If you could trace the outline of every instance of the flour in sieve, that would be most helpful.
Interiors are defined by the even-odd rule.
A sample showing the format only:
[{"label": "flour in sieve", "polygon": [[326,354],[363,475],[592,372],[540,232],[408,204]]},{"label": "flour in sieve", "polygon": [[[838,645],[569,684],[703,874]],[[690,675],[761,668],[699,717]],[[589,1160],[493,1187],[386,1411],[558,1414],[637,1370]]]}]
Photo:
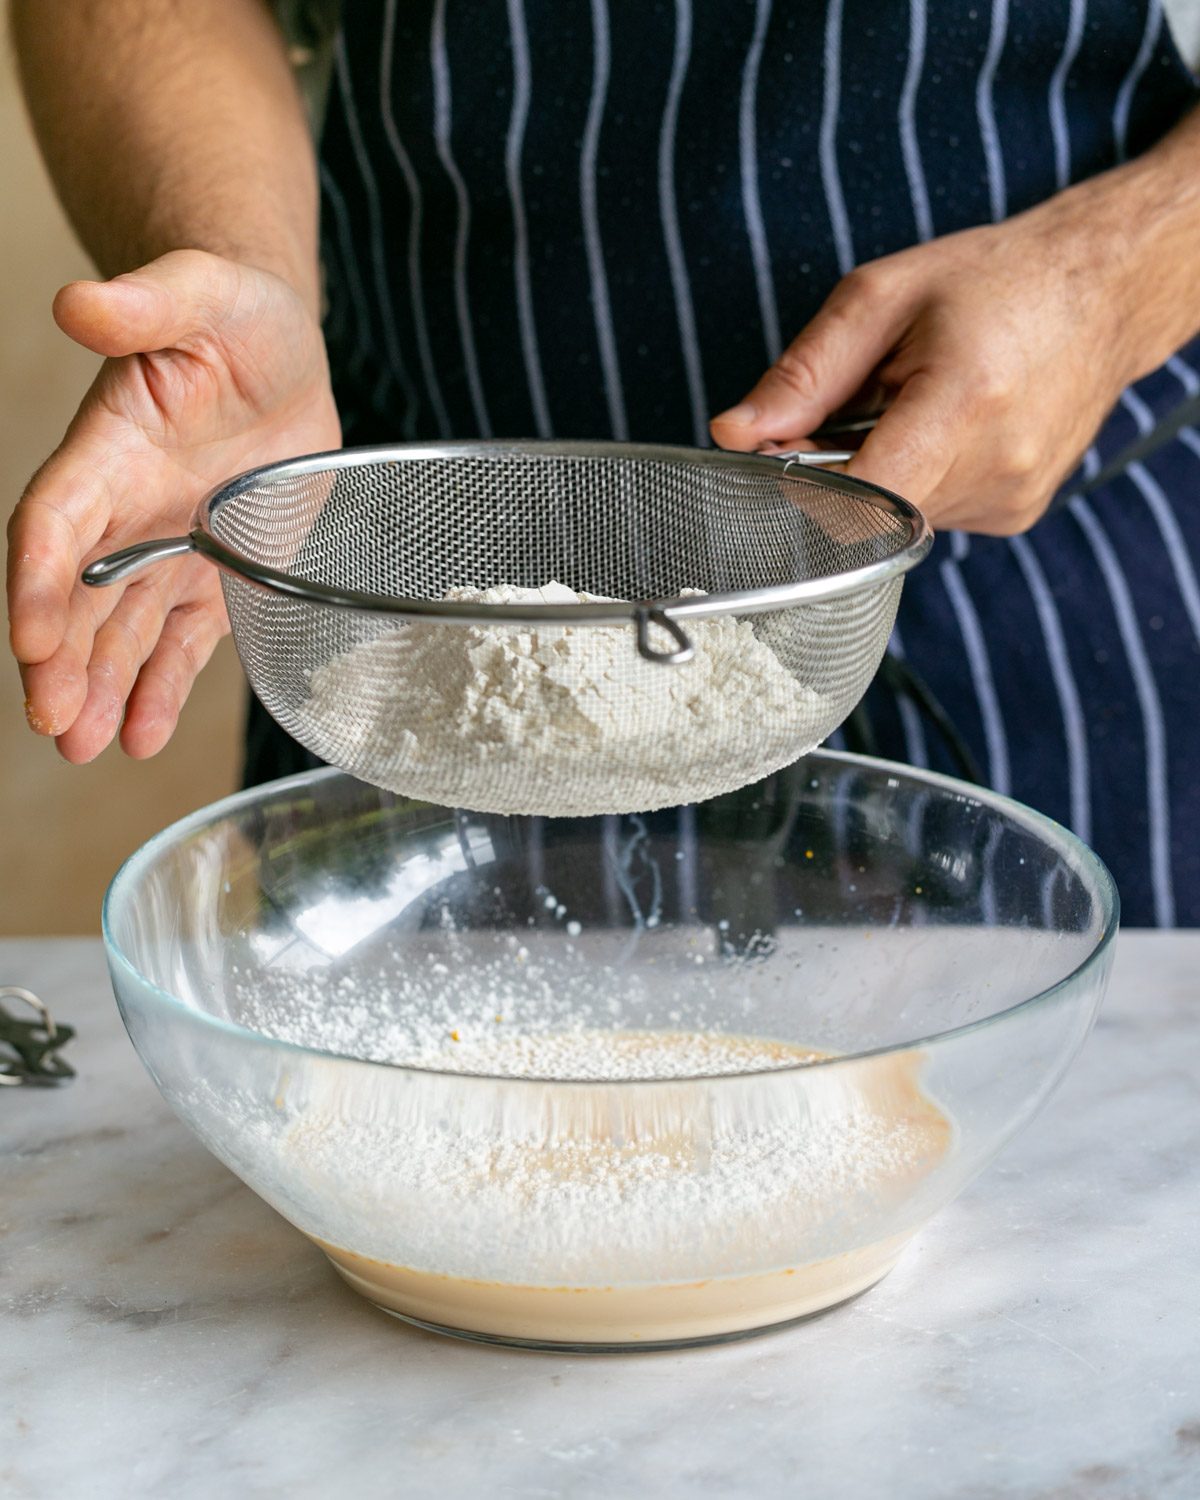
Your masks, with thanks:
[{"label": "flour in sieve", "polygon": [[[378,785],[426,800],[496,812],[572,816],[641,811],[709,798],[759,779],[800,756],[829,730],[828,706],[822,696],[795,678],[747,618],[725,616],[688,623],[696,657],[677,667],[648,662],[636,653],[629,627],[483,627],[416,621],[356,646],[312,672],[305,714],[329,730],[329,757]],[[452,589],[445,598],[489,604],[593,602],[600,598],[551,582],[539,588]]]}]

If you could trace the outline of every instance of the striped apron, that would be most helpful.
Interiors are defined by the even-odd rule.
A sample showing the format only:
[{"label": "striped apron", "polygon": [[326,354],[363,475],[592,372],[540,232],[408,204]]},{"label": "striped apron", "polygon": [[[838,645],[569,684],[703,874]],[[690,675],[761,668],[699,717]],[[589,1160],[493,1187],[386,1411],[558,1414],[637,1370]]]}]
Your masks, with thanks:
[{"label": "striped apron", "polygon": [[[1152,0],[727,0],[348,0],[336,48],[320,154],[329,355],[347,443],[496,435],[708,443],[707,419],[741,397],[851,266],[936,236],[1005,217],[1149,147],[1198,100],[1196,84]],[[1200,392],[1200,340],[1124,393],[1082,465],[1032,532],[1009,540],[945,534],[907,584],[893,646],[942,702],[991,784],[1074,828],[1113,868],[1131,924],[1200,925],[1200,436],[1189,425],[1137,462],[1118,458]],[[911,702],[878,681],[867,698],[872,747],[885,756],[953,771],[951,749]],[[254,781],[311,763],[253,706],[246,777]]]}]

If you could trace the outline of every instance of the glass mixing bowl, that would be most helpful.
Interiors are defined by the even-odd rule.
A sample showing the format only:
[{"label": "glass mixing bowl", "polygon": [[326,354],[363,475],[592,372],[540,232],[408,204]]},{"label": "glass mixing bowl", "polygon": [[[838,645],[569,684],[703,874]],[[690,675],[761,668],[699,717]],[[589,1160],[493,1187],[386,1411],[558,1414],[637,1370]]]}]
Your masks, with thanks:
[{"label": "glass mixing bowl", "polygon": [[167,1101],[220,1159],[323,1249],[346,1280],[382,1308],[428,1328],[489,1341],[582,1349],[665,1347],[724,1339],[807,1315],[862,1292],[890,1269],[913,1234],[975,1176],[1044,1103],[1086,1037],[1106,983],[1117,923],[1117,895],[1103,864],[1065,829],[1011,801],[927,772],[820,752],[756,786],[700,806],[640,817],[557,820],[482,816],[406,801],[328,770],[274,783],[205,808],[153,838],[116,875],[105,902],[104,933],[115,992],[133,1043]]}]

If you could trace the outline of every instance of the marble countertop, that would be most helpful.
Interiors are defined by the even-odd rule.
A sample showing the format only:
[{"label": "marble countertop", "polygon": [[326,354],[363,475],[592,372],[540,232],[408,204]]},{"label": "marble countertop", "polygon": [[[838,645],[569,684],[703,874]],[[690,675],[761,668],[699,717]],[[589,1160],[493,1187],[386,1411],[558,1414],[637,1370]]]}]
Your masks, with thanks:
[{"label": "marble countertop", "polygon": [[381,1315],[343,1286],[318,1252],[203,1150],[163,1104],[121,1029],[97,942],[81,940],[0,941],[0,981],[34,988],[79,1033],[69,1053],[80,1077],[59,1090],[7,1089],[0,1097],[0,1492],[7,1497],[387,1497],[795,1496],[940,1500],[1169,1500],[1200,1495],[1200,934],[1122,935],[1113,985],[1096,1031],[1049,1109],[966,1194],[925,1231],[889,1278],[859,1300],[820,1319],[745,1343],[675,1354],[580,1358],[485,1349],[424,1334]]}]

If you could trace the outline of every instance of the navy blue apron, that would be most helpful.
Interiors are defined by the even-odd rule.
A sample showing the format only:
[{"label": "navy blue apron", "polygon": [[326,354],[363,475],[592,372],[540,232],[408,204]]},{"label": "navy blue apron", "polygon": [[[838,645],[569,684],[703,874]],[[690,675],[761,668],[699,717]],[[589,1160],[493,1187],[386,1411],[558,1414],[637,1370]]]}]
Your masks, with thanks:
[{"label": "navy blue apron", "polygon": [[[1198,100],[1197,83],[1176,52],[1156,0],[828,0],[355,0],[345,6],[321,148],[322,240],[330,300],[325,330],[347,444],[484,435],[593,437],[708,444],[707,418],[739,399],[852,265],[955,230],[1006,217],[1149,147]],[[1131,924],[1200,925],[1200,438],[1190,428],[1112,478],[1112,459],[1200,391],[1200,342],[1127,392],[1048,516],[1023,538],[943,537],[906,587],[894,647],[945,708],[989,783],[1074,828],[1112,867]],[[861,719],[878,754],[956,771],[954,748],[907,695],[892,691],[893,674],[873,686]],[[254,706],[246,778],[258,780],[312,763]]]}]

